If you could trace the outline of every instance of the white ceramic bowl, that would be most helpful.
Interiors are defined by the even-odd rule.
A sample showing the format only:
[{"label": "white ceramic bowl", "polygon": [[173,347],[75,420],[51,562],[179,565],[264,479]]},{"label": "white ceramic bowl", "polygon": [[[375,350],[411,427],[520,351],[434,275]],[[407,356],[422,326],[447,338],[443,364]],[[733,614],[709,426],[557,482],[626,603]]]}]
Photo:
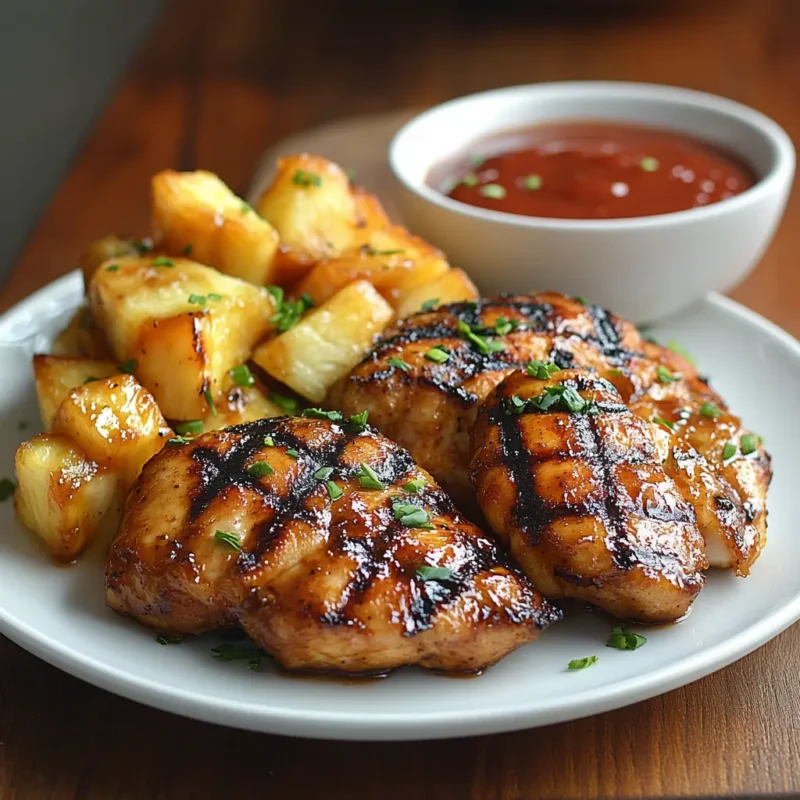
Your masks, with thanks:
[{"label": "white ceramic bowl", "polygon": [[[584,296],[639,323],[660,318],[686,306],[712,290],[725,291],[740,282],[761,258],[783,213],[794,172],[795,154],[790,138],[780,126],[757,110],[717,96],[669,86],[606,82],[567,82],[511,87],[468,96],[445,103],[420,114],[400,129],[389,147],[390,166],[400,186],[399,199],[405,221],[413,231],[444,249],[452,263],[466,269],[484,294],[551,289]],[[732,198],[703,207],[656,216],[603,220],[569,220],[523,216],[477,208],[451,199],[425,183],[431,167],[490,135],[550,121],[620,121],[677,131],[708,142],[742,158],[759,177],[754,187]]]}]

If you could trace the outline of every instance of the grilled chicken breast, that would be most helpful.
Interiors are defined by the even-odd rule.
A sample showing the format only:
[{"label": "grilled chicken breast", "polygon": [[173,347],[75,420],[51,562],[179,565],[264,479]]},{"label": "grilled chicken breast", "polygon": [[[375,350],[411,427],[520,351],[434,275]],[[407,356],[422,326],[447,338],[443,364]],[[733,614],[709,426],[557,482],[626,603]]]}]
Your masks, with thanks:
[{"label": "grilled chicken breast", "polygon": [[620,617],[651,622],[670,622],[684,615],[704,583],[703,571],[708,565],[694,511],[663,468],[656,428],[629,411],[612,385],[588,370],[557,370],[548,376],[546,368],[539,379],[518,371],[504,381],[482,407],[474,432],[475,455],[470,469],[486,519],[545,596],[580,598]]},{"label": "grilled chicken breast", "polygon": [[745,576],[764,543],[766,534],[766,493],[771,473],[768,455],[687,360],[672,351],[643,340],[634,326],[599,307],[555,293],[543,293],[525,297],[498,297],[471,303],[459,303],[411,316],[381,338],[372,352],[333,393],[332,402],[347,413],[369,408],[372,422],[384,433],[408,448],[416,460],[436,477],[466,511],[473,510],[474,494],[469,485],[467,466],[472,453],[470,436],[480,404],[503,379],[532,360],[553,363],[561,368],[588,368],[612,382],[631,411],[646,420],[661,419],[661,465],[695,512],[712,566],[730,567]]},{"label": "grilled chicken breast", "polygon": [[129,495],[107,565],[107,604],[162,632],[196,633],[238,624],[284,667],[378,673],[406,664],[453,671],[482,669],[531,639],[560,615],[532,587],[491,538],[458,514],[449,498],[405,450],[357,420],[280,417],[255,422],[200,436],[187,444],[166,448],[149,462]]}]

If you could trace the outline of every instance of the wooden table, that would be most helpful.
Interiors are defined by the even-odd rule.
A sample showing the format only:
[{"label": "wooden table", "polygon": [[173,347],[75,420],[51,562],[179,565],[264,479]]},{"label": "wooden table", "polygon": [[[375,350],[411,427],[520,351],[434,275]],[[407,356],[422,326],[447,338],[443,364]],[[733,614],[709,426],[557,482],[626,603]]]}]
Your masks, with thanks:
[{"label": "wooden table", "polygon": [[[74,167],[44,214],[1,298],[5,307],[73,266],[79,252],[92,238],[111,231],[144,232],[147,228],[148,178],[163,167],[211,169],[243,192],[260,151],[280,136],[335,117],[433,103],[455,95],[505,84],[562,79],[629,79],[678,84],[724,94],[762,109],[800,139],[800,3],[795,0],[643,1],[644,12],[562,16],[523,10],[537,3],[513,3],[503,15],[485,10],[501,3],[425,2],[418,5],[346,2],[185,0],[171,6],[120,86]],[[472,798],[476,800],[571,797],[724,795],[800,791],[800,630],[796,627],[736,664],[694,684],[636,706],[576,722],[507,735],[429,743],[369,744],[319,742],[250,734],[186,720],[125,701],[69,677],[0,639],[0,799],[269,797],[274,798]],[[732,296],[800,335],[795,258],[800,249],[800,197],[795,189],[784,223],[761,266]]]}]

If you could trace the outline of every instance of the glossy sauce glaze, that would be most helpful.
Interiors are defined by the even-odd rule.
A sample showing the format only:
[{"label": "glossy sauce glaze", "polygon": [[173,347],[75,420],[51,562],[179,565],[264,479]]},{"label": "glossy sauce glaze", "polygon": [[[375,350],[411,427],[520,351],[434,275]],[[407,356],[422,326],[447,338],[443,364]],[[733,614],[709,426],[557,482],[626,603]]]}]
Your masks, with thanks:
[{"label": "glossy sauce glaze", "polygon": [[480,142],[468,152],[436,167],[429,176],[429,184],[456,200],[473,206],[527,216],[572,219],[608,219],[650,216],[685,210],[715,203],[745,191],[757,181],[753,172],[746,166],[713,146],[677,133],[636,126],[587,123],[563,123],[502,134]]}]

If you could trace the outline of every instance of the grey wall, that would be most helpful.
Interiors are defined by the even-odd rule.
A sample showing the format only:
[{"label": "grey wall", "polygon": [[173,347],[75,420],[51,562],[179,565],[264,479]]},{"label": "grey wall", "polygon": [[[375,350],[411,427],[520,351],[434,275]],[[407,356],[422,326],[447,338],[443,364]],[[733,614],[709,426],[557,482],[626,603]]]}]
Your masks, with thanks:
[{"label": "grey wall", "polygon": [[35,222],[64,175],[83,140],[136,49],[159,14],[163,0],[0,0],[0,209],[0,281],[4,281]]}]

